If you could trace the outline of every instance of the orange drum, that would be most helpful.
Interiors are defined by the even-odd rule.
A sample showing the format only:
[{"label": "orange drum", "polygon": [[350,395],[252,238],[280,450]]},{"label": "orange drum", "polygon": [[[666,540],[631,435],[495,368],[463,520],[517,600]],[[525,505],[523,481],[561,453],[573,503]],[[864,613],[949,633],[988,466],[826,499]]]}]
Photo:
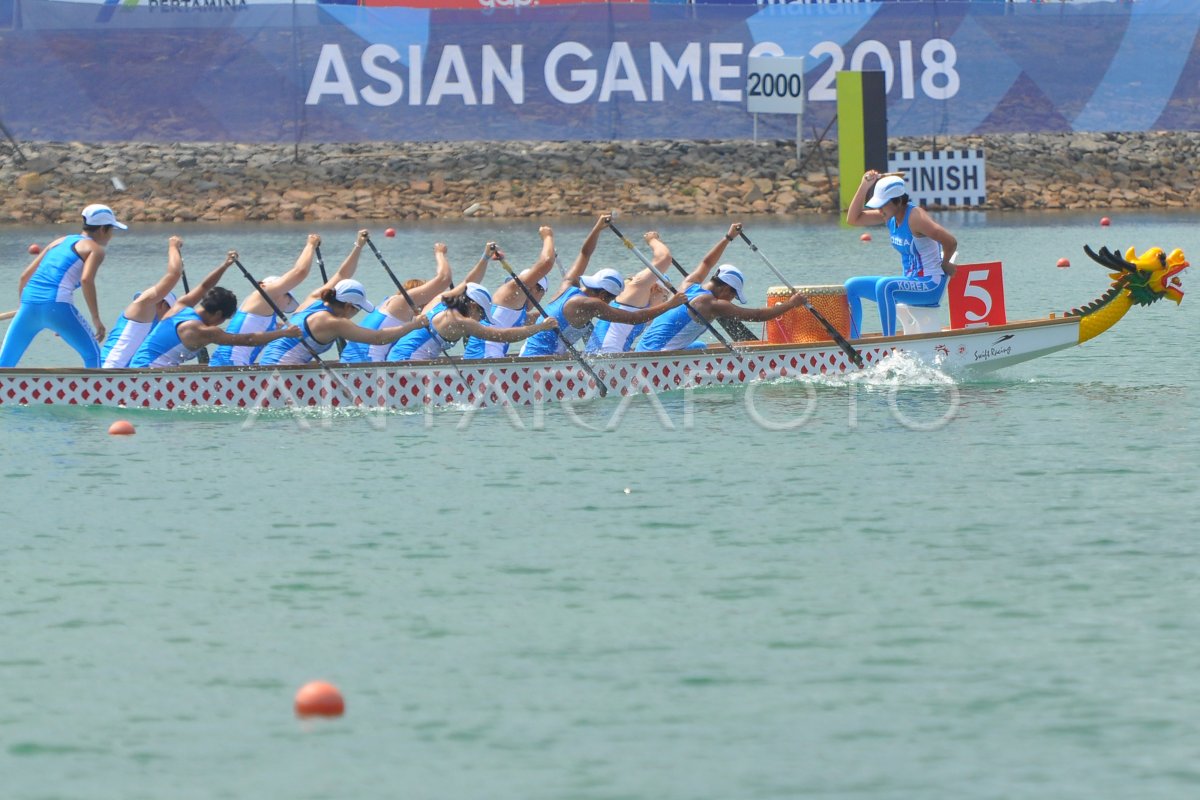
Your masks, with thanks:
[{"label": "orange drum", "polygon": [[[780,317],[765,323],[766,340],[772,344],[805,343],[830,340],[830,334],[804,306],[790,310]],[[844,285],[802,286],[797,289],[806,295],[812,305],[838,332],[848,339],[850,328],[850,316]],[[768,288],[767,307],[786,301],[792,295],[788,287],[777,286]]]}]

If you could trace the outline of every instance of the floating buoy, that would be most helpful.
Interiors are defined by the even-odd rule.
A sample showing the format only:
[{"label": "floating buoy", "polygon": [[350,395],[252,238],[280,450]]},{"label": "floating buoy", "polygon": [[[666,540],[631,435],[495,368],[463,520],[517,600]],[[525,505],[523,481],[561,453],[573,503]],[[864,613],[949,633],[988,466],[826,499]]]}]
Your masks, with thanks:
[{"label": "floating buoy", "polygon": [[396,234],[395,229],[390,227],[385,230],[385,236],[389,238],[394,238]]},{"label": "floating buoy", "polygon": [[1064,257],[1057,260],[1056,266],[1059,268],[1065,268],[1070,267],[1070,261]]},{"label": "floating buoy", "polygon": [[111,435],[132,435],[136,432],[134,426],[128,420],[117,420],[110,425],[108,432]]},{"label": "floating buoy", "polygon": [[33,243],[28,246],[28,253],[31,255],[38,255],[41,251],[41,246],[37,243]]},{"label": "floating buoy", "polygon": [[1110,226],[1111,222],[1109,217],[1105,216],[1100,219],[1100,226],[1105,227]]},{"label": "floating buoy", "polygon": [[345,705],[344,700],[339,690],[331,684],[323,681],[314,681],[308,683],[299,689],[295,697],[295,711],[297,716],[302,717],[318,716],[331,717],[341,716],[344,712]]},{"label": "floating buoy", "polygon": [[625,494],[631,494],[631,487],[627,487],[623,489],[624,493]]},{"label": "floating buoy", "polygon": [[863,232],[860,236],[860,241],[867,242],[872,241],[872,237],[870,233]]}]

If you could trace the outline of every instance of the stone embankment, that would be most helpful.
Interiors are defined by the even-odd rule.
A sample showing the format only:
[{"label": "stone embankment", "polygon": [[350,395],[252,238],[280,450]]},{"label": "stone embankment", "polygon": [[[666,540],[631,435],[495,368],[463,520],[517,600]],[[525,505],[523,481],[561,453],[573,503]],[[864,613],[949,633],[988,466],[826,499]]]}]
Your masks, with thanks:
[{"label": "stone embankment", "polygon": [[[555,218],[618,209],[625,213],[714,216],[833,214],[837,209],[837,144],[805,142],[798,162],[794,142],[519,142],[318,144],[314,145],[22,143],[19,156],[0,140],[0,225],[70,221],[87,202],[109,202],[123,219],[150,222],[204,222],[456,219],[465,216]],[[1200,162],[1200,133],[1025,134],[891,140],[893,150],[983,148],[987,162],[987,209],[1056,209],[1183,208],[1200,204],[1195,165]]]}]

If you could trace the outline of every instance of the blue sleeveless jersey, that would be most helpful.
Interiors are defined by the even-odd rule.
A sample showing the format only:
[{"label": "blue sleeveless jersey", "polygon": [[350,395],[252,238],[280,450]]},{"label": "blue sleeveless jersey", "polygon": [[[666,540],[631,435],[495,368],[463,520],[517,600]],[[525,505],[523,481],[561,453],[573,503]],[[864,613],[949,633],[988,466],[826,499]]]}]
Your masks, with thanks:
[{"label": "blue sleeveless jersey", "polygon": [[[600,319],[595,322],[593,333],[587,343],[585,351],[589,353],[607,353],[626,352],[632,349],[633,343],[647,327],[648,323],[631,324],[627,323],[614,323]],[[629,311],[640,311],[645,309],[622,304],[614,300],[610,304],[613,308]]]},{"label": "blue sleeveless jersey", "polygon": [[[341,353],[341,361],[351,363],[361,363],[374,361],[370,353],[372,345],[360,342],[347,342]],[[381,310],[382,303],[375,305],[375,310],[367,314],[359,324],[363,328],[371,330],[379,330],[389,315]]]},{"label": "blue sleeveless jersey", "polygon": [[581,289],[571,286],[561,295],[545,307],[547,314],[558,322],[558,330],[539,331],[527,339],[520,356],[532,356],[555,355],[567,351],[562,339],[558,336],[560,332],[567,341],[573,343],[582,337],[588,330],[587,326],[576,328],[568,324],[565,318],[565,306],[568,301],[582,293]]},{"label": "blue sleeveless jersey", "polygon": [[157,322],[134,322],[123,313],[108,334],[101,350],[101,365],[107,368],[126,368],[141,345],[155,326]]},{"label": "blue sleeveless jersey", "polygon": [[20,299],[21,303],[52,303],[57,302],[72,303],[75,290],[79,287],[84,264],[84,260],[73,248],[79,241],[90,238],[79,234],[68,236],[44,255],[35,272],[25,286]]},{"label": "blue sleeveless jersey", "polygon": [[[667,311],[652,321],[635,347],[635,351],[650,351],[684,349],[697,339],[707,328],[706,324],[693,318],[686,305],[681,305]],[[689,302],[703,294],[712,293],[698,284],[692,284],[685,292]]]},{"label": "blue sleeveless jersey", "polygon": [[[508,356],[509,342],[494,342],[470,336],[465,347],[463,359],[473,359],[494,358]],[[491,313],[496,322],[495,324],[489,322],[485,319],[482,323],[485,327],[518,327],[525,324],[528,314],[525,305],[518,310],[492,304]]]},{"label": "blue sleeveless jersey", "polygon": [[451,345],[437,333],[433,327],[433,321],[436,316],[446,309],[445,303],[439,302],[436,306],[425,314],[429,321],[429,326],[416,329],[397,340],[388,352],[387,361],[394,361],[417,360],[436,357],[442,354]]},{"label": "blue sleeveless jersey", "polygon": [[889,218],[887,223],[891,238],[891,243],[901,256],[904,276],[910,278],[937,277],[943,274],[941,267],[943,256],[940,244],[934,240],[927,237],[917,237],[910,228],[909,218],[915,204],[910,200],[902,221],[897,225],[895,218]]},{"label": "blue sleeveless jersey", "polygon": [[322,343],[314,338],[309,327],[309,317],[314,313],[331,310],[324,302],[317,302],[293,314],[289,319],[290,324],[300,327],[302,334],[301,338],[293,339],[276,339],[264,347],[260,361],[261,365],[290,364],[305,364],[313,359],[313,354],[308,347],[304,346],[305,341],[318,355],[332,348],[334,342]]},{"label": "blue sleeveless jersey", "polygon": [[136,368],[159,366],[174,366],[195,356],[198,350],[190,350],[182,343],[178,333],[178,327],[185,322],[194,321],[204,322],[194,308],[183,308],[174,315],[163,320],[153,328],[133,357],[129,366]]},{"label": "blue sleeveless jersey", "polygon": [[[210,366],[239,366],[253,364],[258,360],[263,347],[221,345],[214,350],[209,362]],[[276,330],[277,326],[277,318],[274,314],[266,315],[250,314],[239,309],[230,319],[224,329],[229,333],[247,333]]]}]

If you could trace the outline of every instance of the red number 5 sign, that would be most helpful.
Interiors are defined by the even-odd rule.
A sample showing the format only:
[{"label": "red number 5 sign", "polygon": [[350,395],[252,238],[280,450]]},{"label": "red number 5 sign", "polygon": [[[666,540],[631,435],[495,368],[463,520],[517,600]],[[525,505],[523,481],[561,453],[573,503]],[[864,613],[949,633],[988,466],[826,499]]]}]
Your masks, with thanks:
[{"label": "red number 5 sign", "polygon": [[1000,262],[959,265],[947,288],[951,329],[956,329],[1006,324],[1006,318],[1002,269]]}]

